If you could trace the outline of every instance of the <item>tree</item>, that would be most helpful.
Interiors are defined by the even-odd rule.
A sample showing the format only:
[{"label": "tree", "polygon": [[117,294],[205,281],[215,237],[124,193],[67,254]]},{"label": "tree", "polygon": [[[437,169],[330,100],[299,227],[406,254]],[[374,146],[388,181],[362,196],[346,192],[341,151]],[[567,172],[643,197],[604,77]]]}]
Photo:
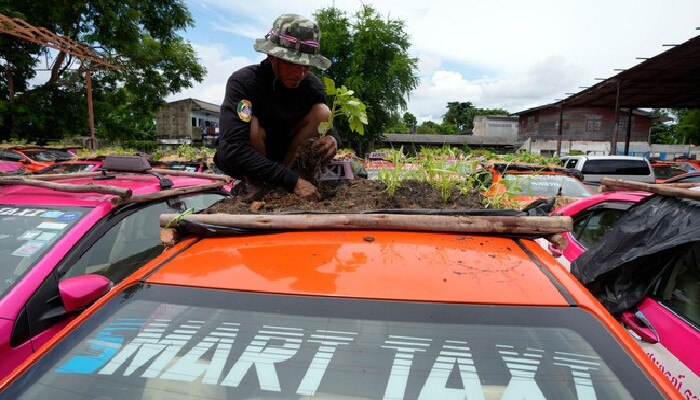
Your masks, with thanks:
[{"label": "tree", "polygon": [[672,122],[652,122],[650,138],[651,143],[662,144],[700,144],[700,109],[652,109],[654,114],[672,118]]},{"label": "tree", "polygon": [[349,130],[340,125],[338,130],[343,138],[349,141],[359,154],[379,140],[384,130],[390,123],[391,115],[406,107],[406,98],[409,92],[417,87],[418,79],[415,74],[418,59],[409,57],[408,50],[410,45],[408,36],[404,31],[404,22],[398,19],[384,18],[370,6],[364,4],[351,21],[343,11],[333,7],[321,9],[314,14],[322,33],[320,46],[322,54],[333,61],[333,66],[321,74],[328,77],[354,91],[356,96],[367,105],[368,124],[362,137],[349,134]]},{"label": "tree", "polygon": [[[153,119],[165,96],[191,86],[192,80],[201,81],[206,71],[198,62],[192,46],[176,33],[193,25],[191,15],[181,0],[133,0],[118,2],[103,0],[58,2],[43,0],[30,1],[26,0],[0,0],[0,11],[10,16],[22,18],[30,24],[44,28],[88,46],[123,66],[123,70],[115,71],[93,69],[92,78],[96,131],[97,136],[124,139],[153,134]],[[3,123],[3,136],[26,137],[39,140],[87,133],[87,108],[85,99],[84,72],[89,66],[63,52],[48,52],[52,57],[49,80],[37,88],[27,88],[27,82],[35,76],[34,63],[45,50],[35,45],[27,45],[17,39],[2,35],[0,39],[0,57],[11,63],[16,87],[19,92],[14,107],[0,107],[7,110],[2,116],[6,122],[10,121],[10,111],[14,117],[14,124]]]},{"label": "tree", "polygon": [[409,112],[405,112],[402,117],[403,123],[407,126],[410,133],[414,133],[416,128],[417,123],[417,119],[415,115]]}]

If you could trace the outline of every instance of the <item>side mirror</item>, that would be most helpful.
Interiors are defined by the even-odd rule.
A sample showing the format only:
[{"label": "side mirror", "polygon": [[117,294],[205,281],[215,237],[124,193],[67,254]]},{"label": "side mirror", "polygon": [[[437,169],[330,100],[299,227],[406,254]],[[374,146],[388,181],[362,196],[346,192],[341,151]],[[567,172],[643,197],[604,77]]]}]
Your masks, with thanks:
[{"label": "side mirror", "polygon": [[58,283],[59,293],[64,305],[66,312],[71,312],[82,308],[88,306],[108,292],[112,285],[111,281],[107,278],[103,276],[95,274],[87,274],[66,279]]},{"label": "side mirror", "polygon": [[548,246],[548,248],[551,253],[554,257],[561,257],[563,254],[563,252],[559,249],[552,243],[550,242]]}]

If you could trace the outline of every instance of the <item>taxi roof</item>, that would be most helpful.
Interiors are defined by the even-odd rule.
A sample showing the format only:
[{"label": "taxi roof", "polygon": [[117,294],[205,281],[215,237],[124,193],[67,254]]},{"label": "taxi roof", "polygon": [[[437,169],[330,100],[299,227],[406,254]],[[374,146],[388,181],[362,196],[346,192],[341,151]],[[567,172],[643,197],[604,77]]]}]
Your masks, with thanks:
[{"label": "taxi roof", "polygon": [[[111,199],[115,195],[95,193],[75,193],[58,191],[47,188],[17,184],[0,186],[0,204],[31,204],[80,206],[93,207]],[[66,178],[54,182],[63,184],[82,185],[103,185],[131,189],[134,195],[157,192],[161,190],[158,178],[152,175],[139,173],[111,173],[107,175],[113,175],[114,179],[96,180],[92,177],[74,178]],[[172,175],[162,175],[173,181],[173,188],[207,184],[214,180]]]},{"label": "taxi roof", "polygon": [[307,231],[209,238],[193,242],[190,247],[169,259],[145,281],[151,283],[269,293],[377,299],[487,304],[570,306],[572,301],[565,297],[543,269],[549,268],[530,258],[527,242],[501,237],[420,232],[373,231]]}]

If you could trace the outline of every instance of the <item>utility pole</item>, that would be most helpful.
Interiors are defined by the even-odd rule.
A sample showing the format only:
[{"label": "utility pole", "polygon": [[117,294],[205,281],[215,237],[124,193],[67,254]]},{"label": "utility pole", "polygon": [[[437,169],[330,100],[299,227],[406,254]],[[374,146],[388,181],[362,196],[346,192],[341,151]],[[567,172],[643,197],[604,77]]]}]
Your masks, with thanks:
[{"label": "utility pole", "polygon": [[[87,98],[89,118],[89,131],[92,151],[96,148],[96,139],[94,133],[94,118],[92,104],[91,68],[95,67],[99,67],[116,70],[121,69],[121,66],[99,55],[91,48],[77,42],[70,38],[61,36],[41,27],[36,27],[19,18],[12,18],[0,13],[0,33],[7,34],[42,46],[49,47],[77,58],[88,63],[88,67],[86,71],[86,82]],[[8,76],[8,82],[10,89],[10,101],[13,102],[14,92],[13,85],[10,72]]]}]

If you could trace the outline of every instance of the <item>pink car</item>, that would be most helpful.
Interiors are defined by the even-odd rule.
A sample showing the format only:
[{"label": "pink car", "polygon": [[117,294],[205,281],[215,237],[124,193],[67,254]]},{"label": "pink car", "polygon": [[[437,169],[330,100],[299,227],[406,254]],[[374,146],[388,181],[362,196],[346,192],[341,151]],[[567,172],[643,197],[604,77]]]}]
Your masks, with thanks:
[{"label": "pink car", "polygon": [[620,215],[631,206],[651,194],[646,192],[624,192],[606,192],[588,197],[562,207],[553,211],[553,215],[571,216],[574,221],[574,230],[563,234],[568,244],[563,251],[558,249],[550,243],[549,249],[552,254],[558,257],[563,256],[568,263],[572,262],[581,254],[601,239],[607,230],[609,230]]},{"label": "pink car", "polygon": [[[225,177],[202,174],[198,177],[150,170],[144,158],[140,160],[147,166],[137,173],[123,172],[95,173],[87,177],[66,178],[41,182],[88,189],[86,192],[72,192],[12,183],[17,177],[0,179],[0,258],[3,264],[0,273],[0,378],[6,375],[77,315],[85,307],[105,293],[108,289],[163,250],[160,240],[158,218],[162,213],[183,212],[191,208],[196,212],[225,197],[227,193],[220,187],[226,184]],[[133,194],[121,205],[115,205],[115,194],[99,193],[97,186],[116,191],[129,189]],[[176,194],[170,188],[191,188],[190,194]],[[117,168],[130,169],[123,156]],[[142,194],[164,196],[158,199],[143,198]],[[40,179],[51,175],[38,175],[27,178]]]},{"label": "pink car", "polygon": [[[700,399],[700,358],[696,350],[700,344],[700,258],[691,257],[700,245],[696,242],[690,248],[680,247],[676,250],[671,250],[671,255],[687,252],[688,256],[682,257],[685,262],[677,262],[648,284],[653,285],[646,296],[634,306],[621,313],[620,320],[643,349],[686,399]],[[583,199],[554,211],[553,214],[571,216],[574,221],[574,231],[563,234],[568,244],[562,252],[550,244],[549,249],[556,256],[561,256],[565,261],[573,262],[584,252],[602,239],[605,234],[628,208],[651,194],[644,192],[609,192]],[[688,223],[684,220],[676,222],[681,230]],[[654,258],[665,258],[670,256],[665,253]],[[621,240],[618,246],[627,246]]]}]

